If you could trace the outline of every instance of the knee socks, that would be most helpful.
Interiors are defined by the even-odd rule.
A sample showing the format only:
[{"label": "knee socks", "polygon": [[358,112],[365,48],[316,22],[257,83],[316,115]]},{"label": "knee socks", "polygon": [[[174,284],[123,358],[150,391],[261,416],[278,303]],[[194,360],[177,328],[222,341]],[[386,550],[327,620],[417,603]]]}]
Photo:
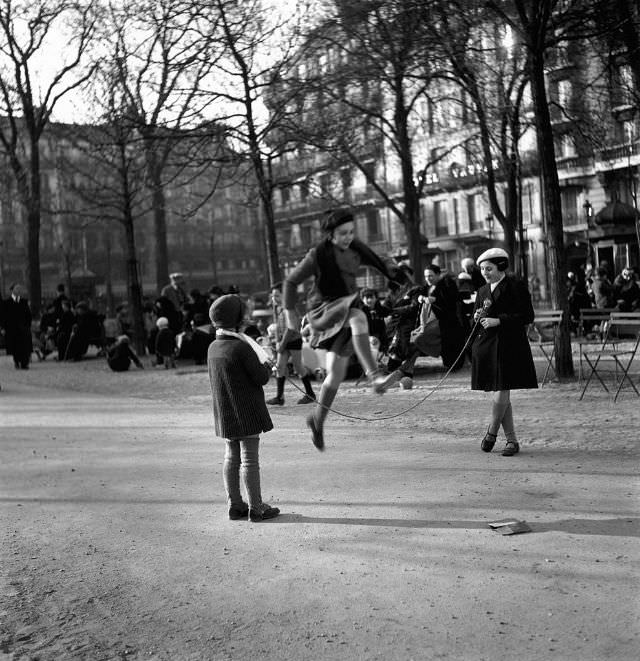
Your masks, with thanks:
[{"label": "knee socks", "polygon": [[308,374],[304,375],[306,376],[301,377],[301,380],[305,390],[306,394],[310,396],[311,397],[315,397],[315,394],[312,388],[310,378]]},{"label": "knee socks", "polygon": [[281,400],[284,396],[284,391],[285,377],[277,377],[276,379],[277,391],[277,397]]}]

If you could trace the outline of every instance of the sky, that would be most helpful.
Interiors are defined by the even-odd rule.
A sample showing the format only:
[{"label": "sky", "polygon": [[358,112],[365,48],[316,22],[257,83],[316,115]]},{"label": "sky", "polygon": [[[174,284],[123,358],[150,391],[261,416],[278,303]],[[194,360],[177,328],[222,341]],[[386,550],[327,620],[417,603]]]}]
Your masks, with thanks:
[{"label": "sky", "polygon": [[[36,99],[42,99],[51,85],[53,78],[73,55],[73,41],[70,33],[62,21],[56,21],[44,40],[42,46],[30,61],[30,74]],[[72,122],[89,122],[92,118],[89,104],[79,90],[65,95],[56,103],[53,114],[53,121]],[[277,16],[291,17],[304,6],[305,20],[307,24],[325,11],[328,3],[320,0],[262,0],[265,4],[271,7],[270,18],[278,20]],[[38,4],[29,0],[18,0],[13,4],[28,8]],[[66,84],[58,87],[58,92],[75,79],[76,73],[72,72],[64,79]],[[8,61],[0,55],[0,66],[7,71]],[[22,29],[23,40],[26,36],[26,29]],[[20,34],[20,23],[17,23],[17,33]]]}]

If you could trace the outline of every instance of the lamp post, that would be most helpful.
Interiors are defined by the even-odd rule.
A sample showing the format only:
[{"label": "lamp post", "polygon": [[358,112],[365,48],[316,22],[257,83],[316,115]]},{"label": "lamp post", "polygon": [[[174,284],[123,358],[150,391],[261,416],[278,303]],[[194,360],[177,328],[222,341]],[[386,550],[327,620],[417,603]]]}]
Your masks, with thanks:
[{"label": "lamp post", "polygon": [[592,206],[588,199],[584,201],[583,208],[585,214],[586,232],[586,253],[585,270],[590,262],[591,263],[590,235],[590,223],[593,211]]}]

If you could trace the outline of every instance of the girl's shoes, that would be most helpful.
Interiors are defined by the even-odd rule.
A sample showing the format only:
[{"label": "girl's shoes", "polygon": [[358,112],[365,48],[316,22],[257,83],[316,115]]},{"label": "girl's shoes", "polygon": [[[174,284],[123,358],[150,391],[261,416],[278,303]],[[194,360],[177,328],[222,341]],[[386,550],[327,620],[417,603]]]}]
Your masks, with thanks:
[{"label": "girl's shoes", "polygon": [[518,453],[520,449],[518,441],[509,440],[506,444],[504,449],[501,455],[507,457],[513,456]]},{"label": "girl's shoes", "polygon": [[497,434],[493,434],[487,431],[481,443],[481,450],[485,452],[491,452],[496,442],[497,438]]},{"label": "girl's shoes", "polygon": [[320,451],[324,451],[324,442],[323,431],[322,426],[318,425],[318,424],[313,413],[306,418],[306,423],[312,433],[312,441],[314,446]]}]

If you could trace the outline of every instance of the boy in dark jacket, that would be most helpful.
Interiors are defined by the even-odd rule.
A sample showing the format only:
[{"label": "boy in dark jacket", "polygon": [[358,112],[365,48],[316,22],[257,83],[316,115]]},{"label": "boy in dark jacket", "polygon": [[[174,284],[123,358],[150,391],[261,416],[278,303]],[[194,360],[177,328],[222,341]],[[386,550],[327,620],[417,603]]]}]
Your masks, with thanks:
[{"label": "boy in dark jacket", "polygon": [[[225,439],[226,447],[223,470],[224,484],[228,502],[230,520],[248,519],[255,522],[276,517],[280,513],[279,509],[262,502],[261,494],[259,460],[259,433],[271,430],[273,426],[265,401],[263,387],[269,380],[271,370],[268,357],[259,345],[245,334],[238,332],[244,316],[244,304],[238,296],[231,294],[219,298],[210,306],[209,315],[216,330],[216,339],[208,348],[208,371],[212,393],[215,430],[216,435]],[[243,481],[247,496],[248,504],[243,501],[240,489],[240,476]]]}]

